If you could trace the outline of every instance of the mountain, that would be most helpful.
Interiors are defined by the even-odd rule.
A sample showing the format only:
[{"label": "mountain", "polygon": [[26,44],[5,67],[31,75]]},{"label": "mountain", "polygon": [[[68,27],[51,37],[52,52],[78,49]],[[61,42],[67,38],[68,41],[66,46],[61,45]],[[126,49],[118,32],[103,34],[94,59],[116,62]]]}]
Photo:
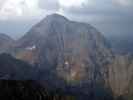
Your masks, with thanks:
[{"label": "mountain", "polygon": [[88,98],[92,100],[113,100],[112,95],[117,99],[121,100],[123,98],[127,98],[124,100],[132,100],[133,96],[132,85],[133,87],[133,72],[132,74],[133,68],[133,55],[121,55],[113,52],[109,42],[105,38],[97,29],[87,23],[75,22],[68,19],[63,16],[57,14],[53,14],[49,15],[31,28],[21,39],[17,40],[15,45],[11,52],[11,53],[15,58],[30,64],[31,67],[37,68],[37,77],[36,81],[40,83],[43,87],[44,84],[47,85],[47,88],[54,90],[58,89],[64,91],[62,92],[73,94],[77,96],[82,100],[88,100]]},{"label": "mountain", "polygon": [[17,59],[12,57],[11,55],[7,54],[3,53],[5,54],[0,54],[0,79],[13,80],[29,80],[27,79],[32,80],[30,79],[34,80],[36,76],[36,72],[35,74],[36,71],[37,73],[36,68],[34,68],[29,64],[23,61],[17,60]]},{"label": "mountain", "polygon": [[[77,22],[71,21],[63,16],[57,14],[53,14],[48,16],[31,28],[31,30],[19,40],[18,40],[16,48],[18,51],[15,55],[16,58],[26,61],[32,64],[37,66],[41,69],[40,74],[40,79],[42,84],[44,79],[45,80],[49,81],[50,86],[63,89],[67,87],[63,84],[66,83],[70,89],[64,89],[66,90],[71,90],[68,92],[76,92],[78,88],[78,93],[82,91],[84,95],[89,95],[91,90],[98,94],[96,88],[102,93],[104,94],[105,93],[104,88],[109,88],[105,86],[107,77],[108,71],[107,65],[111,63],[114,57],[109,44],[101,33],[97,31],[94,27],[88,24],[84,23]],[[94,88],[92,89],[86,89],[87,87],[90,88]]]},{"label": "mountain", "polygon": [[0,53],[5,52],[10,48],[14,41],[13,39],[8,36],[4,34],[0,33]]},{"label": "mountain", "polygon": [[28,59],[28,62],[32,63],[33,64],[37,64],[44,69],[49,70],[56,70],[54,71],[58,73],[58,76],[68,81],[84,79],[90,80],[94,79],[97,80],[97,78],[101,78],[104,76],[101,72],[105,69],[107,69],[102,66],[106,66],[110,62],[113,57],[113,55],[110,49],[110,47],[108,43],[102,34],[95,29],[95,28],[88,24],[76,22],[71,21],[66,18],[62,16],[57,14],[52,14],[54,15],[50,15],[45,18],[39,23],[32,28],[27,34],[18,41],[18,48],[21,48],[22,52],[20,51],[17,56],[19,58],[25,60],[28,58],[32,58],[30,60]]}]

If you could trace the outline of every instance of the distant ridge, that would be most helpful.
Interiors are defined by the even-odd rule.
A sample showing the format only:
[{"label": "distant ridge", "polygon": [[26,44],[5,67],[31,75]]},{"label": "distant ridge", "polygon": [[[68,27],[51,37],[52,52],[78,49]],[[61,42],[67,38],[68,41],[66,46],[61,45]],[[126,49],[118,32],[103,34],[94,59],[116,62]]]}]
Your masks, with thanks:
[{"label": "distant ridge", "polygon": [[0,53],[7,52],[7,51],[11,46],[14,42],[14,40],[10,37],[7,35],[3,33],[0,33]]}]

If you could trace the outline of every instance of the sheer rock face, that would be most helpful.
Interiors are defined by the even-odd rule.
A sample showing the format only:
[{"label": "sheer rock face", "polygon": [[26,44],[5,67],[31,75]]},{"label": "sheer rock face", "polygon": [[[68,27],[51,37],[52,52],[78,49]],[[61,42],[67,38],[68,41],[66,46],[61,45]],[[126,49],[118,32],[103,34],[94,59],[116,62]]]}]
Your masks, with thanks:
[{"label": "sheer rock face", "polygon": [[0,32],[0,53],[7,52],[7,51],[11,46],[13,44],[14,40],[8,36],[4,34],[1,34]]},{"label": "sheer rock face", "polygon": [[118,55],[114,58],[116,59],[113,59],[113,63],[109,65],[109,78],[108,78],[110,86],[111,87],[114,94],[118,96],[119,94],[119,96],[122,95],[128,94],[132,91],[130,91],[132,87],[133,73],[132,74],[133,70],[133,59],[132,57],[128,55],[124,56],[124,55],[122,56]]},{"label": "sheer rock face", "polygon": [[[41,68],[55,75],[55,74],[60,78],[68,82],[73,83],[80,83],[84,82],[93,83],[93,82],[100,83],[104,83],[105,82],[104,78],[106,77],[107,79],[107,69],[106,65],[108,65],[112,60],[113,56],[110,49],[109,45],[104,37],[93,27],[88,24],[76,22],[71,21],[62,16],[55,14],[47,16],[44,20],[43,20],[32,28],[26,35],[19,40],[18,45],[19,47],[24,48],[35,46],[36,46],[34,54],[38,55],[37,56],[33,56],[33,58],[37,58],[37,62],[36,61],[34,62],[39,64],[40,68]],[[26,58],[21,58],[24,59]]]}]

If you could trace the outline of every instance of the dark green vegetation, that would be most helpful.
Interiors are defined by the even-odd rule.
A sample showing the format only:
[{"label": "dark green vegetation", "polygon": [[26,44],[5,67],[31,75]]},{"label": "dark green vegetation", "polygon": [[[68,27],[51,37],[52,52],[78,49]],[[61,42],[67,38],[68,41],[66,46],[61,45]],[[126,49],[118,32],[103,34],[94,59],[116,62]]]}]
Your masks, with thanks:
[{"label": "dark green vegetation", "polygon": [[75,100],[77,99],[73,96],[69,95],[64,95],[57,92],[51,92],[46,89],[47,88],[42,87],[35,82],[33,81],[17,81],[13,80],[15,81],[0,80],[0,96],[1,100]]}]

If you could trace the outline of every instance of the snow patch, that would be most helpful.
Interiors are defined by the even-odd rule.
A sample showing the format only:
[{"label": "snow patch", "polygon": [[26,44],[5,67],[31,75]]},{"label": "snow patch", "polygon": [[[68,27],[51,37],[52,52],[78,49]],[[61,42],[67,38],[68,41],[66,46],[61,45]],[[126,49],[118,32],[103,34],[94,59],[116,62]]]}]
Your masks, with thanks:
[{"label": "snow patch", "polygon": [[66,60],[65,65],[69,65],[69,62],[67,61]]},{"label": "snow patch", "polygon": [[35,50],[36,48],[36,46],[34,45],[32,46],[27,47],[24,49],[29,50]]}]

